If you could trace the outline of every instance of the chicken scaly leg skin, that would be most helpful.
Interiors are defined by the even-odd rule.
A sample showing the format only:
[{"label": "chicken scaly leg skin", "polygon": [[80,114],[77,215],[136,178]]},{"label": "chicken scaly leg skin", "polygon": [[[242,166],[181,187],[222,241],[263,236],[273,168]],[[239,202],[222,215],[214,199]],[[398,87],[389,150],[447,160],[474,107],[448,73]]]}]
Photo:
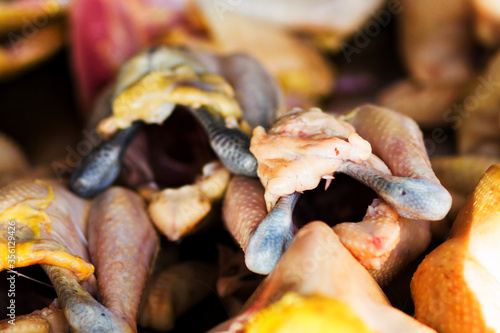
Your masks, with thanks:
[{"label": "chicken scaly leg skin", "polygon": [[244,118],[252,128],[258,126],[262,126],[267,129],[271,126],[277,116],[281,115],[284,111],[284,102],[280,87],[277,83],[259,61],[252,57],[246,54],[237,53],[232,55],[226,56],[219,59],[219,66],[223,76],[228,80],[235,92],[235,96],[239,103],[242,109]]},{"label": "chicken scaly leg skin", "polygon": [[294,234],[294,228],[292,218],[293,209],[300,195],[298,192],[282,197],[272,211],[267,213],[264,197],[264,189],[258,179],[241,176],[234,176],[230,181],[223,204],[223,220],[227,229],[245,252],[245,263],[251,271],[262,274],[268,274],[286,249]]},{"label": "chicken scaly leg skin", "polygon": [[249,151],[251,138],[240,130],[236,128],[226,128],[223,117],[208,108],[191,109],[193,113],[200,122],[206,131],[209,137],[211,146],[224,165],[231,171],[236,174],[252,177],[257,177],[257,161],[253,154]]},{"label": "chicken scaly leg skin", "polygon": [[164,123],[178,104],[189,107],[208,133],[212,147],[223,163],[233,172],[252,176],[256,176],[256,160],[249,151],[250,138],[238,128],[226,128],[226,122],[233,120],[238,125],[242,112],[231,86],[222,76],[211,72],[216,71],[217,66],[207,64],[214,62],[224,68],[224,74],[231,74],[249,114],[267,125],[274,114],[273,106],[279,106],[279,89],[272,89],[271,93],[260,90],[255,93],[266,107],[261,112],[256,112],[248,97],[243,98],[240,91],[250,86],[249,80],[266,81],[270,78],[262,68],[260,72],[245,81],[234,78],[236,74],[231,60],[242,63],[251,63],[250,69],[259,65],[244,57],[226,57],[221,59],[209,54],[198,53],[173,47],[151,47],[123,64],[117,79],[112,98],[113,114],[99,122],[98,131],[106,137],[115,134],[109,140],[99,145],[85,158],[72,175],[69,188],[82,197],[93,197],[112,184],[118,175],[121,167],[124,152],[132,139],[144,123]]},{"label": "chicken scaly leg skin", "polygon": [[292,217],[294,207],[300,195],[297,191],[292,194],[281,197],[276,205],[259,224],[256,230],[250,236],[245,252],[245,262],[248,268],[255,273],[264,274],[269,274],[288,247],[293,237],[294,231],[294,227]]},{"label": "chicken scaly leg skin", "polygon": [[115,316],[105,307],[93,298],[81,285],[78,280],[71,271],[56,266],[48,265],[41,265],[49,277],[55,289],[67,320],[74,332],[110,332],[133,332],[130,328],[123,324],[120,320],[116,320]]},{"label": "chicken scaly leg skin", "polygon": [[[258,161],[258,175],[266,189],[265,198],[269,211],[281,196],[315,188],[322,179],[331,180],[336,171],[346,173],[363,183],[371,187],[403,217],[414,219],[438,220],[443,218],[451,207],[451,196],[439,182],[432,170],[418,125],[410,118],[390,110],[371,105],[365,105],[338,119],[315,108],[305,111],[295,109],[279,119],[267,133],[261,126],[254,130],[250,149]],[[372,164],[372,149],[374,154],[387,164],[393,175],[389,175],[382,169]]]},{"label": "chicken scaly leg skin", "polygon": [[159,46],[150,48],[139,53],[123,64],[118,75],[112,99],[113,107],[113,114],[99,123],[98,130],[105,135],[113,134],[116,130],[129,127],[133,122],[141,120],[147,123],[163,123],[171,114],[177,104],[196,108],[205,105],[209,105],[225,118],[231,116],[238,119],[242,116],[242,112],[235,98],[233,89],[223,77],[214,73],[214,70],[199,60],[197,54],[191,50],[170,46]]},{"label": "chicken scaly leg skin", "polygon": [[422,134],[417,125],[411,118],[388,109],[371,105],[363,105],[342,118],[355,127],[360,136],[369,141],[375,154],[385,162],[395,176],[405,178],[395,178],[387,176],[380,177],[376,170],[368,170],[363,166],[347,165],[354,168],[349,171],[355,178],[377,188],[377,193],[389,202],[394,201],[395,208],[401,216],[412,219],[439,220],[445,217],[451,206],[451,196],[441,184],[433,172],[424,144]]},{"label": "chicken scaly leg skin", "polygon": [[[393,216],[370,216],[358,225],[351,224],[337,227],[343,231],[342,240],[362,263],[383,283],[387,281],[406,263],[420,254],[429,244],[429,220],[439,220],[445,216],[451,206],[451,196],[441,185],[432,171],[423,142],[422,135],[416,123],[409,118],[389,110],[372,106],[364,106],[343,117],[354,127],[316,109],[308,111],[295,110],[279,120],[266,135],[260,127],[255,130],[251,148],[259,161],[259,175],[266,188],[265,199],[271,206],[276,198],[296,191],[314,188],[322,177],[331,180],[331,172],[343,172],[372,188],[395,212],[388,214]],[[411,230],[417,230],[415,237],[407,239],[406,234]],[[382,157],[382,162],[371,153],[372,144],[375,153]],[[333,163],[337,165],[337,169],[330,169]],[[408,241],[399,240],[403,234]],[[410,226],[412,218],[417,226]],[[270,229],[268,237],[275,236]],[[389,169],[383,162],[386,158]]]},{"label": "chicken scaly leg skin", "polygon": [[348,175],[371,188],[403,217],[413,219],[439,220],[447,214],[450,208],[446,203],[451,201],[450,194],[437,182],[433,180],[421,179],[417,179],[406,177],[400,177],[388,175],[377,170],[367,163],[356,164],[350,161],[345,161],[337,171]]},{"label": "chicken scaly leg skin", "polygon": [[305,110],[296,108],[279,119],[267,133],[261,126],[254,128],[250,149],[258,161],[257,173],[265,189],[265,198],[268,211],[272,209],[280,197],[294,193],[316,188],[322,179],[327,179],[327,185],[344,160],[350,160],[357,163],[369,160],[372,154],[370,143],[359,136],[351,125],[316,108]]},{"label": "chicken scaly leg skin", "polygon": [[145,125],[141,122],[135,122],[130,127],[116,132],[112,137],[95,148],[90,154],[85,157],[72,174],[69,186],[74,193],[84,198],[90,198],[95,196],[111,185],[119,175],[121,168],[124,154],[126,150],[139,131]]},{"label": "chicken scaly leg skin", "polygon": [[[401,217],[383,201],[377,199],[368,209],[365,218],[360,222],[346,222],[338,224],[333,228],[344,245],[352,254],[370,273],[379,284],[384,285],[406,264],[422,253],[428,247],[430,240],[429,221],[409,220]],[[248,242],[266,216],[267,212],[264,197],[264,189],[258,180],[241,176],[234,176],[231,180],[227,190],[223,205],[223,220],[226,228],[245,252],[245,257],[248,256]],[[282,251],[277,251],[280,256]]]}]

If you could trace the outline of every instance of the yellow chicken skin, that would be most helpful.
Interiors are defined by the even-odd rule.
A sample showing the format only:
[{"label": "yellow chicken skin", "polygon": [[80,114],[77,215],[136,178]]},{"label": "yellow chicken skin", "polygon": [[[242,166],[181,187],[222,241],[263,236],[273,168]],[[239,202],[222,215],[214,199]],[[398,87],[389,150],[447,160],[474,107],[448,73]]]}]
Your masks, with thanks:
[{"label": "yellow chicken skin", "polygon": [[[138,54],[123,66],[118,76],[113,98],[113,115],[102,120],[97,129],[108,137],[120,129],[128,128],[134,121],[141,121],[160,124],[168,118],[177,104],[195,107],[209,105],[225,118],[229,117],[233,119],[242,117],[242,112],[235,98],[234,91],[227,81],[220,75],[210,73],[197,62],[190,58],[190,54],[177,49],[160,47],[150,55],[147,51]],[[143,68],[147,69],[152,68],[156,69],[145,73]]]},{"label": "yellow chicken skin", "polygon": [[[85,242],[83,232],[88,214],[88,202],[75,196],[56,182],[52,182],[35,179],[22,179],[10,183],[0,189],[0,270],[39,264],[53,265],[71,270],[80,281],[88,279],[94,273],[94,268],[85,256],[87,252],[83,244]],[[15,243],[15,249],[11,245]],[[75,220],[76,215],[79,220]]]},{"label": "yellow chicken skin", "polygon": [[500,311],[500,265],[498,261],[500,246],[498,239],[500,231],[500,165],[496,164],[489,168],[467,200],[454,223],[448,240],[433,251],[423,260],[414,275],[411,284],[412,295],[415,305],[416,318],[440,332],[500,332],[500,319],[498,315]]},{"label": "yellow chicken skin", "polygon": [[290,293],[285,296],[279,301],[265,309],[255,318],[248,323],[248,327],[244,332],[249,333],[268,332],[281,333],[320,332],[335,322],[335,332],[342,333],[377,333],[367,327],[360,317],[356,315],[349,305],[335,299],[318,295],[304,297],[294,293]]}]

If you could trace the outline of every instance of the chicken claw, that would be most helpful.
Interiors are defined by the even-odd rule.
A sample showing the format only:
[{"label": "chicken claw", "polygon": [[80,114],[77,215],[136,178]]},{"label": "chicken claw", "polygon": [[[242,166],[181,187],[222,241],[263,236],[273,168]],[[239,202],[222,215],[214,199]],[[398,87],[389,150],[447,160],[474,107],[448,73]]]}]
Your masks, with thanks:
[{"label": "chicken claw", "polygon": [[[440,184],[433,180],[404,177],[390,176],[379,171],[367,163],[356,164],[350,161],[344,161],[338,172],[344,173],[350,176],[371,188],[392,207],[393,207],[400,216],[411,219],[440,220],[448,213],[451,203],[451,199],[450,195]],[[450,205],[445,204],[449,201]]]},{"label": "chicken claw", "polygon": [[[362,263],[381,281],[386,281],[405,263],[423,251],[429,243],[429,220],[441,220],[448,212],[451,205],[451,196],[441,184],[432,171],[418,126],[413,120],[390,110],[373,106],[363,106],[338,119],[315,108],[309,111],[295,110],[280,118],[267,133],[259,127],[254,130],[251,149],[258,161],[258,173],[265,190],[264,198],[269,212],[276,201],[298,192],[315,188],[322,178],[327,180],[326,187],[330,184],[335,172],[345,173],[376,191],[391,213],[384,217],[367,216],[359,225],[340,225],[337,229],[343,232],[342,240]],[[293,206],[287,206],[287,217],[280,219],[280,225],[285,226],[287,231],[275,230],[273,211],[259,224],[254,220],[242,218],[240,214],[246,209],[259,210],[258,204],[246,207],[237,203],[234,207],[224,206],[228,213],[224,215],[226,224],[246,253],[246,262],[251,270],[260,273],[269,273],[284,250],[293,230],[291,216]],[[407,246],[398,238],[416,228],[422,231]],[[237,234],[249,235],[250,240],[245,247]],[[244,196],[249,196],[248,190],[234,188]],[[269,247],[277,247],[272,251],[274,258],[266,254]],[[408,225],[412,223],[409,219],[414,220],[415,228]],[[240,228],[240,232],[234,232],[235,227]]]},{"label": "chicken claw", "polygon": [[275,123],[267,133],[261,126],[254,129],[250,150],[258,160],[258,176],[266,189],[265,196],[268,211],[271,210],[280,197],[294,193],[315,188],[324,177],[332,178],[334,172],[338,170],[344,160],[351,160],[357,163],[370,159],[371,153],[371,148],[369,143],[358,135],[353,127],[347,123],[327,114],[316,108],[305,111],[297,108],[286,114]]},{"label": "chicken claw", "polygon": [[94,299],[81,285],[73,273],[67,269],[49,265],[42,265],[43,268],[54,286],[68,322],[75,332],[134,332],[121,322],[117,320],[111,312],[105,307]]},{"label": "chicken claw", "polygon": [[253,154],[249,151],[251,138],[240,130],[236,128],[226,128],[223,117],[209,109],[204,107],[193,110],[193,113],[200,122],[208,134],[212,148],[226,167],[233,173],[253,177],[257,177],[257,161]]},{"label": "chicken claw", "polygon": [[144,124],[141,122],[135,122],[130,127],[118,131],[108,140],[95,148],[90,154],[85,157],[72,174],[69,185],[70,189],[76,194],[84,198],[90,198],[95,196],[110,186],[119,175],[121,168],[124,154],[127,148]]},{"label": "chicken claw", "polygon": [[366,105],[356,109],[347,115],[343,119],[354,126],[359,135],[370,142],[374,153],[378,156],[388,165],[394,176],[383,175],[366,165],[359,166],[348,163],[346,165],[354,169],[348,171],[359,180],[376,189],[378,194],[384,198],[401,216],[413,219],[439,220],[445,217],[451,206],[451,196],[441,184],[433,172],[424,144],[422,134],[417,125],[411,118],[390,110],[372,105]]},{"label": "chicken claw", "polygon": [[294,231],[294,227],[292,217],[293,209],[301,193],[295,192],[295,193],[281,197],[277,204],[273,209],[260,223],[255,231],[250,237],[245,252],[245,262],[247,266],[251,271],[262,274],[269,274],[277,263],[282,254],[288,247],[293,237]]},{"label": "chicken claw", "polygon": [[113,115],[101,121],[97,130],[107,135],[114,133],[118,129],[128,128],[134,121],[140,120],[149,123],[162,123],[170,116],[176,105],[196,107],[204,105],[210,105],[225,118],[231,116],[238,118],[242,117],[242,112],[235,98],[233,89],[222,76],[212,73],[197,57],[196,52],[174,47],[161,46],[150,48],[136,55],[123,65],[117,78],[113,98]]}]

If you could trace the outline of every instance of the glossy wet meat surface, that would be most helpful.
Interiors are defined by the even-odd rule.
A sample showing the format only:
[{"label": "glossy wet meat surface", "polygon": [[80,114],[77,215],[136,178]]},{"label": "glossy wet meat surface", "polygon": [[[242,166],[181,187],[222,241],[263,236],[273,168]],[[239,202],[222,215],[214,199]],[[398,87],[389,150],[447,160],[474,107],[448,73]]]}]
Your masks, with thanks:
[{"label": "glossy wet meat surface", "polygon": [[[23,83],[14,83],[20,92],[8,102],[11,89],[2,89],[0,95],[4,97],[3,101],[20,109],[27,105],[30,110],[36,109],[41,110],[46,109],[44,113],[40,112],[34,123],[45,124],[43,128],[20,124],[10,115],[8,116],[14,124],[13,128],[6,122],[1,125],[14,134],[28,149],[30,156],[36,155],[38,160],[45,159],[47,148],[39,149],[41,140],[33,140],[30,133],[28,137],[25,132],[29,132],[41,138],[50,135],[57,144],[57,151],[63,151],[66,144],[76,148],[77,140],[76,136],[70,140],[57,140],[57,136],[67,130],[67,124],[77,129],[79,121],[73,101],[69,101],[71,83],[65,72],[64,63],[66,59],[59,55],[58,60],[49,63],[50,70],[39,70],[29,74],[20,81]],[[331,226],[336,222],[361,220],[366,208],[374,196],[373,192],[362,185],[339,174],[334,181],[336,187],[340,188],[338,192],[332,187],[327,191],[323,190],[323,181],[318,188],[302,196],[296,207],[296,220],[299,225],[317,218],[327,220]],[[203,332],[228,317],[221,300],[214,292],[206,300],[178,320],[178,327],[172,332]],[[233,241],[223,228],[219,226],[207,233],[189,237],[180,244],[180,256],[184,259],[200,259],[215,262],[217,252],[212,242],[222,242],[232,247],[237,248]],[[412,313],[412,303],[408,293],[407,281],[412,272],[412,267],[408,267],[400,277],[385,289],[394,305],[405,309],[407,313]],[[42,302],[33,305],[34,299],[27,297],[20,298],[19,309],[26,309],[25,313],[49,304],[55,295],[50,287],[39,286],[36,282],[26,282],[27,288],[20,285],[20,289],[41,292]],[[42,94],[44,88],[39,88],[55,80],[60,81],[58,99],[52,98],[48,91],[45,99],[40,96],[34,101],[24,101],[22,97],[28,89],[33,92]],[[27,268],[19,271],[44,281],[48,281],[41,269]],[[166,149],[182,161],[194,161],[193,155],[186,152],[175,152],[176,146]],[[353,59],[364,56],[381,43],[375,40],[360,55],[353,55]],[[62,107],[67,111],[57,116],[51,114]],[[318,209],[310,210],[309,203],[318,204]],[[388,64],[385,59],[381,59],[380,68]],[[165,176],[164,184],[175,182]],[[33,84],[41,74],[44,81],[38,79],[38,84]],[[339,214],[329,215],[330,208]],[[383,30],[381,38],[388,33]],[[160,175],[162,168],[156,167]],[[443,145],[449,145],[452,138]],[[0,273],[0,279],[4,281],[2,273]],[[351,203],[352,208],[345,203]],[[195,322],[192,318],[199,318]],[[350,184],[344,186],[343,182]],[[338,57],[343,59],[343,54]],[[0,289],[4,285],[0,283]]]}]

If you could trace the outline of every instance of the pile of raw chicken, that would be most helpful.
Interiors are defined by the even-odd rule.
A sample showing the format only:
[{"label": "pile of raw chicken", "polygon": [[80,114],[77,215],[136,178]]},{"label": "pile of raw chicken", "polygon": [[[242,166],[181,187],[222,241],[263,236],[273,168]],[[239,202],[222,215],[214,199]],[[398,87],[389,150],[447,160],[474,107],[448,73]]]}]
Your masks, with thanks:
[{"label": "pile of raw chicken", "polygon": [[[500,332],[500,55],[500,2],[493,0],[270,0],[131,0],[0,0],[0,90],[7,91],[20,84],[23,98],[8,104],[9,93],[0,94],[3,123],[0,129],[0,332]],[[39,90],[29,83],[29,77],[49,66]],[[41,109],[22,110],[28,99]],[[58,101],[49,107],[40,106],[45,100]],[[54,74],[55,65],[66,74]],[[22,122],[25,130],[12,129]]]}]

